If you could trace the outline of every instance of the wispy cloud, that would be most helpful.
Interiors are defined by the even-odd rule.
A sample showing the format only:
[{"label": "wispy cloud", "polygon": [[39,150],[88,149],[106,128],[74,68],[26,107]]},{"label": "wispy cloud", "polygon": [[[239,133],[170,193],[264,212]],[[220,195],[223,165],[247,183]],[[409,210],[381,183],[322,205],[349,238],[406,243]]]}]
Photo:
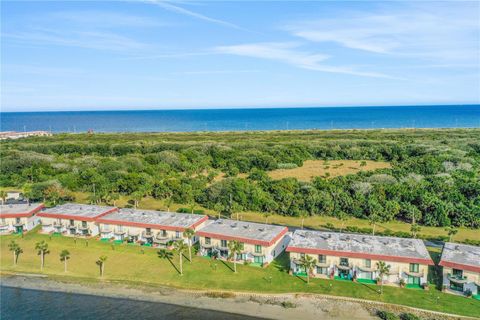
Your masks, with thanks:
[{"label": "wispy cloud", "polygon": [[239,30],[248,31],[248,30],[237,25],[223,20],[214,18],[192,11],[178,6],[163,0],[145,0],[144,2],[153,4],[173,12],[191,17],[211,23]]},{"label": "wispy cloud", "polygon": [[273,60],[289,64],[293,66],[305,69],[324,72],[346,74],[360,76],[382,78],[395,78],[384,74],[373,72],[365,72],[354,69],[350,67],[326,65],[322,63],[330,57],[328,55],[308,52],[299,49],[301,44],[292,42],[283,42],[279,43],[260,43],[246,44],[227,46],[221,46],[214,48],[214,52],[226,54],[259,58]]},{"label": "wispy cloud", "polygon": [[450,5],[446,7],[440,3],[433,5],[429,5],[415,4],[417,5],[394,7],[390,6],[388,12],[380,9],[375,10],[352,12],[344,12],[334,18],[323,18],[291,23],[285,29],[294,35],[309,41],[321,43],[335,43],[346,48],[381,54],[393,54],[408,57],[414,57],[435,58],[447,60],[466,60],[478,56],[480,29],[478,21],[478,7],[465,5],[454,7]]},{"label": "wispy cloud", "polygon": [[30,45],[38,45],[43,46],[47,45],[66,46],[93,49],[117,51],[134,51],[148,47],[148,45],[131,38],[107,31],[71,30],[60,31],[47,29],[35,29],[28,32],[19,32],[2,34],[2,37]]},{"label": "wispy cloud", "polygon": [[121,27],[135,27],[139,28],[146,27],[153,27],[169,25],[167,24],[169,23],[143,15],[142,16],[117,12],[86,10],[79,10],[77,11],[61,11],[53,12],[41,17],[34,19],[38,21],[47,20],[52,21],[52,19],[59,21],[66,22],[71,25],[80,26],[87,26],[90,28],[99,28],[103,29]]}]

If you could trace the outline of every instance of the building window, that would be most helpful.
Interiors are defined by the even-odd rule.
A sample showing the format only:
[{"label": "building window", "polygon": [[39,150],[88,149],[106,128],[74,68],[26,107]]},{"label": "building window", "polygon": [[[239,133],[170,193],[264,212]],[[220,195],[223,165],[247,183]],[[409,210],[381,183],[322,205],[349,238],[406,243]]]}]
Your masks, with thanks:
[{"label": "building window", "polygon": [[151,233],[151,228],[146,228],[146,233],[149,234]]},{"label": "building window", "polygon": [[349,266],[348,258],[340,258],[340,266]]},{"label": "building window", "polygon": [[317,274],[327,275],[328,273],[328,268],[324,267],[318,267],[316,268]]},{"label": "building window", "polygon": [[177,239],[181,238],[180,232],[178,231],[176,231],[176,237]]},{"label": "building window", "polygon": [[305,253],[300,253],[300,258],[304,258],[305,257]]},{"label": "building window", "polygon": [[86,221],[82,221],[82,227],[85,228],[87,227],[87,222]]},{"label": "building window", "polygon": [[72,218],[70,221],[70,226],[74,226],[74,221]]},{"label": "building window", "polygon": [[419,271],[419,264],[411,263],[409,269],[410,272],[418,273]]},{"label": "building window", "polygon": [[167,237],[167,231],[165,230],[161,230],[161,236],[166,237]]},{"label": "building window", "polygon": [[262,251],[262,246],[260,245],[255,245],[255,253],[261,253]]},{"label": "building window", "polygon": [[371,260],[369,259],[365,259],[365,267],[367,268],[371,268]]},{"label": "building window", "polygon": [[221,240],[221,247],[222,247],[226,248],[227,246],[227,240]]},{"label": "building window", "polygon": [[318,255],[318,262],[321,263],[326,263],[326,256],[324,255]]},{"label": "building window", "polygon": [[6,218],[1,218],[1,224],[4,225],[6,224],[5,219]]},{"label": "building window", "polygon": [[207,237],[205,237],[205,244],[210,245],[211,243],[211,238]]},{"label": "building window", "polygon": [[123,226],[122,225],[118,225],[120,226],[117,226],[117,230],[120,232],[124,231],[123,230]]},{"label": "building window", "polygon": [[462,279],[463,277],[463,271],[459,269],[452,269],[452,275],[458,279]]},{"label": "building window", "polygon": [[16,223],[19,224],[21,220],[19,219],[21,218],[16,218]]}]

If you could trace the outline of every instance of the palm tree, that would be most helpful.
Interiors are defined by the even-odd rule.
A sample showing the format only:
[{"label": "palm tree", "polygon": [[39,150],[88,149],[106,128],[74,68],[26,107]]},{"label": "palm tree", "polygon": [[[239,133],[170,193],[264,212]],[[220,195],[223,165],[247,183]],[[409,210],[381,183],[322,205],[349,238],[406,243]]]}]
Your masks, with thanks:
[{"label": "palm tree", "polygon": [[304,229],[304,223],[305,219],[308,215],[308,212],[304,211],[300,211],[299,215],[301,218],[301,229]]},{"label": "palm tree", "polygon": [[178,240],[173,243],[174,249],[174,251],[178,253],[179,254],[180,268],[180,275],[183,275],[183,254],[188,248],[184,241],[182,240]]},{"label": "palm tree", "polygon": [[384,261],[379,261],[376,263],[377,269],[378,277],[380,281],[381,287],[381,294],[383,294],[383,280],[384,276],[388,274],[390,272],[390,268],[391,266],[386,264]]},{"label": "palm tree", "polygon": [[273,212],[267,211],[262,214],[265,216],[265,224],[268,224],[268,219],[270,215],[271,217],[272,213]]},{"label": "palm tree", "polygon": [[337,214],[337,218],[341,221],[341,225],[340,232],[342,232],[344,227],[344,225],[346,221],[348,218],[348,217],[347,213],[343,211],[339,211]]},{"label": "palm tree", "polygon": [[375,235],[375,231],[376,225],[380,220],[379,216],[377,214],[373,213],[368,217],[368,218],[371,225],[373,225],[372,234],[373,235]]},{"label": "palm tree", "polygon": [[13,252],[13,257],[14,265],[16,265],[18,260],[18,256],[22,253],[23,253],[23,249],[21,249],[19,245],[13,240],[12,240],[8,246],[9,246],[9,250]]},{"label": "palm tree", "polygon": [[161,249],[157,251],[158,257],[162,259],[166,259],[170,261],[173,257],[173,253],[170,251],[165,249]]},{"label": "palm tree", "polygon": [[194,230],[189,228],[184,231],[183,236],[187,238],[188,242],[189,256],[189,260],[191,264],[192,261],[192,240],[195,234],[195,232]]},{"label": "palm tree", "polygon": [[111,192],[109,196],[109,198],[113,203],[114,208],[116,206],[116,202],[119,198],[119,194],[116,192]]},{"label": "palm tree", "polygon": [[302,256],[299,262],[300,266],[301,266],[305,269],[307,276],[307,283],[309,283],[310,274],[312,273],[315,266],[316,266],[317,260],[308,255],[303,255],[305,256]]},{"label": "palm tree", "polygon": [[451,242],[454,235],[458,233],[458,229],[455,228],[451,226],[445,229],[448,233],[449,238],[449,242]]},{"label": "palm tree", "polygon": [[62,250],[60,254],[60,261],[64,262],[64,272],[67,272],[67,260],[70,259],[70,252],[67,250]]},{"label": "palm tree", "polygon": [[236,266],[237,262],[237,256],[241,253],[243,249],[243,245],[239,241],[233,240],[228,243],[228,247],[230,252],[229,257],[231,260],[233,257],[234,267],[234,271],[236,274],[237,270]]},{"label": "palm tree", "polygon": [[6,192],[3,190],[1,190],[0,193],[0,197],[2,204],[3,205],[4,205],[6,196],[7,196]]},{"label": "palm tree", "polygon": [[421,228],[420,226],[416,224],[412,224],[411,227],[410,231],[411,231],[413,238],[416,238],[418,232],[420,232]]},{"label": "palm tree", "polygon": [[41,270],[43,270],[44,264],[45,255],[51,252],[48,249],[48,242],[47,244],[45,240],[40,241],[42,242],[37,242],[35,246],[36,251],[37,249],[37,254],[41,256]]},{"label": "palm tree", "polygon": [[107,256],[103,255],[99,257],[99,258],[96,262],[96,263],[100,268],[100,276],[103,277],[104,273],[104,269],[105,263],[107,259]]}]

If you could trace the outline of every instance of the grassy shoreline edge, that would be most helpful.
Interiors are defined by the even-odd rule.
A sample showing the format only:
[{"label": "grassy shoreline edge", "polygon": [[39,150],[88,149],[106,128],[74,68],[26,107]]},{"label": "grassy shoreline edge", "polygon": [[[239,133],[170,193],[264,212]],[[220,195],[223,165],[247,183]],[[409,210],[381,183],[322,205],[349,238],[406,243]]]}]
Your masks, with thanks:
[{"label": "grassy shoreline edge", "polygon": [[[1,278],[0,285],[8,287],[67,293],[81,294],[139,301],[155,302],[226,312],[254,316],[258,313],[243,313],[231,312],[229,306],[222,307],[215,303],[197,306],[186,303],[181,299],[174,298],[183,295],[194,297],[204,297],[214,301],[224,303],[226,299],[237,304],[243,303],[233,299],[241,297],[249,298],[248,302],[254,302],[261,305],[265,303],[271,305],[282,306],[278,301],[283,301],[302,299],[316,300],[321,299],[358,303],[372,314],[374,310],[393,310],[397,312],[409,312],[425,317],[441,317],[435,319],[478,319],[474,317],[448,313],[412,307],[399,304],[368,300],[342,296],[336,296],[314,293],[300,293],[296,292],[276,293],[264,293],[245,291],[215,290],[206,290],[190,289],[153,284],[139,281],[106,280],[59,275],[27,274],[0,271]],[[3,285],[6,279],[23,279],[24,283],[16,284],[9,281],[7,285]],[[138,291],[143,294],[132,296],[130,291]],[[35,279],[36,284],[29,280],[25,286],[25,279]],[[59,287],[53,288],[48,286],[61,284],[64,288]],[[114,293],[110,290],[117,290],[120,292]],[[106,287],[111,289],[105,293]],[[151,293],[158,294],[152,297]],[[251,297],[257,297],[256,301]],[[171,299],[166,299],[167,295]]]}]

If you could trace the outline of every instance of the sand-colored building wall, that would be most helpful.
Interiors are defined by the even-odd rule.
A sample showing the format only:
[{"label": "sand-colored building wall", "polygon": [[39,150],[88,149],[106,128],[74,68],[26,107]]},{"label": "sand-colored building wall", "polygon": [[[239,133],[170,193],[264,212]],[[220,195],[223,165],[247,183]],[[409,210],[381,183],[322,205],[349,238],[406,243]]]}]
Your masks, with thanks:
[{"label": "sand-colored building wall", "polygon": [[[480,285],[480,273],[475,272],[467,270],[463,270],[460,268],[456,270],[462,270],[463,277],[465,277],[465,282],[463,285],[463,292],[470,290],[474,296],[480,293],[478,289],[478,285]],[[443,267],[443,282],[444,288],[448,291],[456,291],[451,289],[451,285],[450,276],[453,275],[453,268],[447,267]]]},{"label": "sand-colored building wall", "polygon": [[32,229],[39,224],[39,218],[35,216],[31,216],[29,217],[16,217],[0,218],[0,233],[4,234],[7,233],[16,232],[16,228],[17,226],[21,226],[23,227],[23,231],[27,231]]},{"label": "sand-colored building wall", "polygon": [[79,219],[73,219],[73,225],[75,228],[71,228],[72,224],[72,219],[66,219],[47,217],[40,217],[42,228],[42,232],[44,233],[59,232],[65,235],[83,235],[85,231],[85,225],[88,235],[93,236],[98,235],[99,231],[97,226],[94,221],[87,221]]},{"label": "sand-colored building wall", "polygon": [[[367,260],[369,259],[348,257],[348,263],[351,270],[350,274],[352,278],[356,277],[361,278],[367,275],[370,271],[371,279],[375,280],[378,276],[376,263],[380,261],[378,260],[370,259],[370,267],[368,267]],[[319,255],[311,254],[305,254],[316,260],[319,267],[327,269],[327,274],[321,274],[317,272],[325,269],[320,269],[314,268],[313,272],[313,276],[324,277],[338,276],[338,270],[337,266],[340,265],[340,256],[325,255],[325,263],[320,263]],[[406,281],[408,278],[408,274],[414,274],[410,272],[410,263],[391,261],[383,260],[388,265],[390,265],[390,273],[383,278],[386,283],[398,283],[401,277]],[[301,270],[301,267],[295,262],[301,260],[302,253],[296,252],[289,252],[290,256],[291,268],[293,272],[297,272]],[[418,272],[414,272],[421,280],[421,284],[427,283],[428,271],[428,265],[424,264],[418,264]]]},{"label": "sand-colored building wall", "polygon": [[[243,243],[243,251],[242,255],[238,257],[238,260],[251,262],[255,262],[255,257],[259,257],[262,257],[261,262],[263,264],[268,264],[286,249],[287,246],[290,239],[290,235],[285,235],[269,246],[261,245],[256,245],[252,243],[245,242],[238,240],[239,242]],[[228,244],[229,241],[226,241],[226,247],[222,246],[222,239],[218,238],[210,237],[210,244],[205,243],[208,237],[200,236],[199,239],[201,249],[199,254],[207,255],[211,249],[220,250],[225,254],[220,258],[225,258],[229,255]],[[257,258],[258,262],[261,258]]]},{"label": "sand-colored building wall", "polygon": [[[112,238],[116,240],[125,240],[132,236],[136,237],[135,241],[143,241],[147,242],[150,238],[155,243],[156,239],[158,244],[163,243],[173,240],[183,239],[187,244],[188,240],[183,234],[186,229],[182,228],[178,228],[178,230],[169,230],[165,227],[152,225],[150,228],[150,233],[153,237],[148,237],[147,227],[140,227],[117,223],[107,223],[99,222],[98,224],[100,231],[101,238]],[[192,239],[192,244],[198,242],[198,236],[194,236]],[[204,222],[191,229],[197,230],[203,226]]]}]

